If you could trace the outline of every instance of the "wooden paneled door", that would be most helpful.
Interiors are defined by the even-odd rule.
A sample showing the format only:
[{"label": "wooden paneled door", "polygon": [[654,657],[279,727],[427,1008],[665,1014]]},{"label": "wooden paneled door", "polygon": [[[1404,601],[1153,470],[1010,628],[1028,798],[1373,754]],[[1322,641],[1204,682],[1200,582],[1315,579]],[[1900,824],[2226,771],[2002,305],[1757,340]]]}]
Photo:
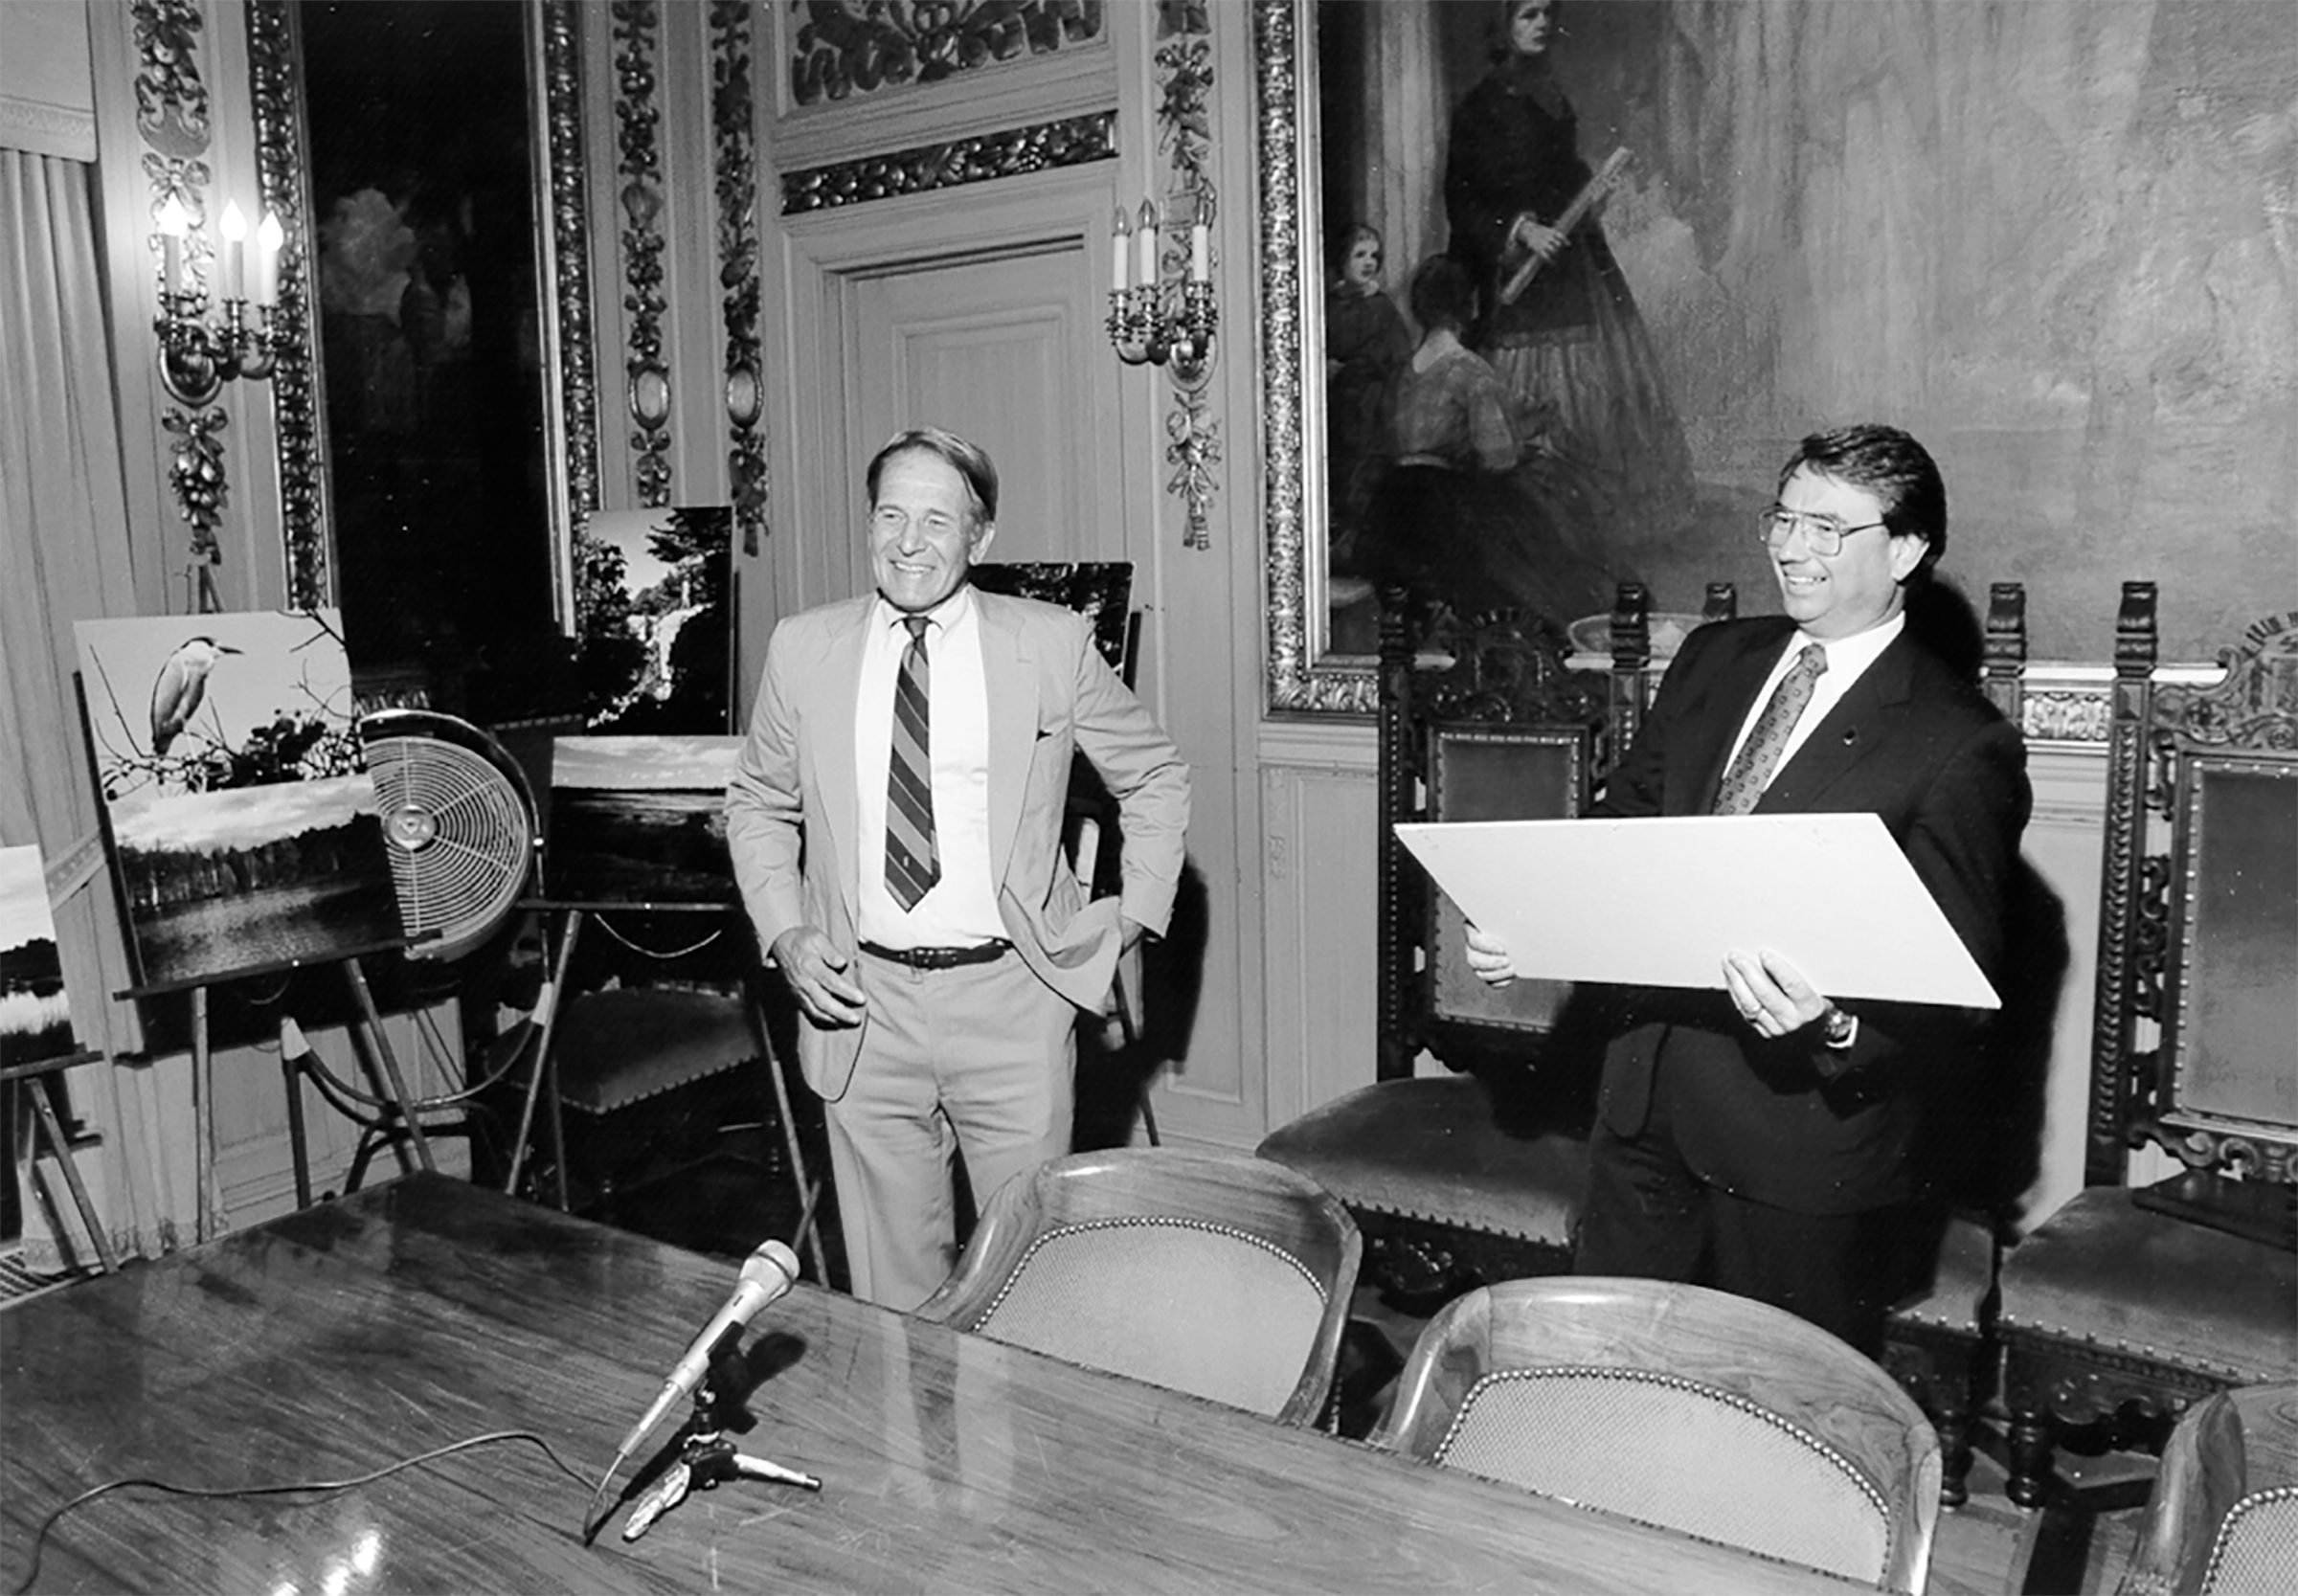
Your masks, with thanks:
[{"label": "wooden paneled door", "polygon": [[980,443],[996,461],[1002,481],[995,559],[1124,559],[1127,546],[1117,371],[1105,332],[1106,221],[1095,237],[1088,222],[1107,213],[1069,185],[1056,185],[1040,200],[1010,196],[987,203],[956,193],[867,218],[831,217],[792,237],[791,447],[777,502],[796,509],[776,519],[798,535],[778,582],[783,612],[866,588],[862,476],[869,458],[891,434],[911,425],[940,425]]}]

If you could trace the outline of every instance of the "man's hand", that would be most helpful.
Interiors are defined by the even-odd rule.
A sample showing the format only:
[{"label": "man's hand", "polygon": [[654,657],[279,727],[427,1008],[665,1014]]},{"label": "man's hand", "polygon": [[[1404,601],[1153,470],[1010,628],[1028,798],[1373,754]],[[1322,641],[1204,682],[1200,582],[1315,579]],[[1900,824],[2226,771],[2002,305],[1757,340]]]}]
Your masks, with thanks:
[{"label": "man's hand", "polygon": [[867,1008],[861,988],[844,974],[848,962],[825,934],[814,927],[799,925],[776,937],[770,953],[790,985],[802,1012],[815,1023],[834,1029],[859,1024]]},{"label": "man's hand", "polygon": [[1733,1001],[1757,1034],[1769,1038],[1784,1037],[1820,1019],[1831,1008],[1830,999],[1816,992],[1795,968],[1776,953],[1765,949],[1759,955],[1736,950],[1726,953],[1723,966],[1726,986]]},{"label": "man's hand", "polygon": [[1120,953],[1131,952],[1147,933],[1145,927],[1128,916],[1120,915],[1120,925],[1121,934]]},{"label": "man's hand", "polygon": [[1504,942],[1469,922],[1466,927],[1467,944],[1466,960],[1472,972],[1488,984],[1497,988],[1510,984],[1517,977],[1512,954]]}]

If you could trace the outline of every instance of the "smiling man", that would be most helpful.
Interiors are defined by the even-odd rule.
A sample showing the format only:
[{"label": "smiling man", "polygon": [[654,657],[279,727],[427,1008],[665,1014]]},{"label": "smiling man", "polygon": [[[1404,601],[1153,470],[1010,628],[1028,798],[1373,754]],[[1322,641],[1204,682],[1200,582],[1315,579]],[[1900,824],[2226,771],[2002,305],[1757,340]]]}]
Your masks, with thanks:
[{"label": "smiling man", "polygon": [[[822,1097],[853,1293],[906,1312],[938,1288],[956,1259],[953,1158],[960,1153],[976,1199],[1070,1147],[1076,1014],[1100,1012],[1122,947],[1167,923],[1183,862],[1189,775],[1175,746],[1096,651],[1086,618],[1064,608],[976,591],[967,575],[996,536],[997,472],[979,446],[935,428],[894,437],[867,466],[868,543],[876,593],[789,617],[773,632],[754,716],[727,798],[728,835],[735,875],[760,941],[789,983],[800,1010],[800,1059],[807,1083]],[[1060,852],[1073,751],[1085,754],[1118,805],[1123,842],[1120,895],[1088,904]]]},{"label": "smiling man", "polygon": [[[1975,688],[1906,635],[1908,586],[1928,579],[1948,538],[1945,486],[1927,451],[1896,428],[1859,424],[1804,438],[1758,524],[1787,614],[1702,626],[1679,649],[1631,752],[1611,775],[1593,814],[1618,816],[1869,811],[1880,816],[1979,965],[2001,985],[2007,900],[2031,803],[2021,738]],[[1901,1289],[1902,1228],[1916,1183],[1910,1161],[1927,1071],[1948,1068],[1969,1046],[1983,1017],[1930,1006],[1836,1003],[1774,952],[1719,948],[1724,991],[1610,989],[1584,992],[1606,1046],[1599,1115],[1574,1261],[1577,1272],[1691,1280],[1786,1307],[1875,1355],[1887,1307]],[[1496,985],[1515,975],[1505,944],[1472,929],[1469,963]]]}]

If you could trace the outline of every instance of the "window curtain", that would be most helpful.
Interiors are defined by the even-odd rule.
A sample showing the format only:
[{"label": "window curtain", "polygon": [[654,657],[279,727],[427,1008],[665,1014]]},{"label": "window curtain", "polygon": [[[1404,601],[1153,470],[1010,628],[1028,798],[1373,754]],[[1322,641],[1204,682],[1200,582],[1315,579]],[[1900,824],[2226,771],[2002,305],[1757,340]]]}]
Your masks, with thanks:
[{"label": "window curtain", "polygon": [[[78,1040],[107,1061],[72,1069],[67,1078],[74,1110],[100,1140],[76,1156],[119,1255],[155,1255],[192,1239],[194,1211],[189,1137],[172,1152],[161,1135],[163,1085],[178,1123],[188,1123],[189,1087],[135,1057],[144,1044],[134,1006],[112,997],[131,981],[115,897],[94,840],[99,826],[98,800],[77,697],[75,621],[139,613],[131,553],[91,166],[65,158],[0,147],[0,843],[39,844],[48,869],[61,960]],[[25,1264],[51,1272],[94,1261],[79,1217],[51,1164],[47,1204],[36,1182],[26,1180]]]}]

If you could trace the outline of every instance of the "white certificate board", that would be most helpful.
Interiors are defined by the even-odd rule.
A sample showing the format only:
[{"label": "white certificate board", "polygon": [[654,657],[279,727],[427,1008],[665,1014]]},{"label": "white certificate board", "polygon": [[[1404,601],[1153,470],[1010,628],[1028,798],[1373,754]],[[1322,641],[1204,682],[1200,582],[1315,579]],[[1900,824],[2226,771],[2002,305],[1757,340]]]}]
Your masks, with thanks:
[{"label": "white certificate board", "polygon": [[1776,950],[1830,999],[1879,999],[1993,1009],[1999,999],[1877,815],[1860,813],[1643,818],[1396,824],[1396,835],[1470,920],[1507,942],[1520,976],[1687,988],[1723,988],[1722,956],[1729,950]]}]

